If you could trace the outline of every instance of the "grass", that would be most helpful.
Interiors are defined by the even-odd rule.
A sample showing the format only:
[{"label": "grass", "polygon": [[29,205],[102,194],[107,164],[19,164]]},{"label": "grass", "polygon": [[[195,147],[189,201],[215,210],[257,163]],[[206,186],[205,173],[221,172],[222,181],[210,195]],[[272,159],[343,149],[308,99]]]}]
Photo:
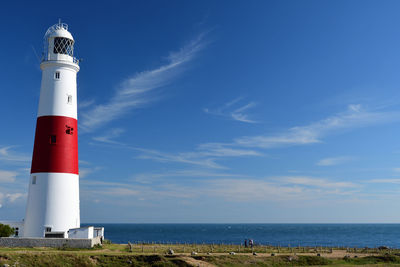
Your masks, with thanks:
[{"label": "grass", "polygon": [[144,256],[110,255],[105,254],[101,255],[66,254],[35,254],[27,253],[23,254],[7,255],[0,255],[0,265],[7,264],[11,266],[47,266],[51,267],[78,266],[84,267],[101,266],[156,266],[163,266],[170,267],[179,266],[191,266],[183,260],[176,258],[168,258],[163,256],[157,255]]},{"label": "grass", "polygon": [[247,255],[243,255],[227,256],[206,256],[204,257],[200,256],[194,258],[211,263],[217,266],[274,266],[278,267],[283,266],[317,266],[328,265],[334,263],[334,261],[322,257],[312,256],[303,256],[293,257],[289,256],[267,257],[252,257]]},{"label": "grass", "polygon": [[[245,266],[345,266],[400,266],[400,250],[355,249],[337,248],[285,248],[265,246],[258,246],[253,249],[232,245],[181,244],[132,244],[132,253],[128,245],[120,244],[104,244],[102,248],[83,249],[61,248],[0,248],[0,266],[7,264],[11,266],[117,266],[199,266],[220,266],[224,267]],[[175,251],[174,255],[167,255],[169,248]],[[191,256],[192,252],[196,251],[197,255]],[[235,255],[229,255],[229,252],[235,252]],[[277,256],[271,256],[272,252]]]}]

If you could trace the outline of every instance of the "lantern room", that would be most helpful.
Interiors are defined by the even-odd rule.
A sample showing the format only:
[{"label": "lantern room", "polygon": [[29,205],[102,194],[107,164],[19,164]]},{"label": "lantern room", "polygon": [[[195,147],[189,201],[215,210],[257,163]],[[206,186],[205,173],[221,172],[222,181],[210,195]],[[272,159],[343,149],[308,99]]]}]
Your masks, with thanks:
[{"label": "lantern room", "polygon": [[49,61],[58,60],[67,61],[75,63],[79,63],[74,57],[74,40],[71,34],[68,30],[68,25],[64,23],[59,22],[59,23],[52,26],[47,30],[44,39],[44,48],[43,61]]}]

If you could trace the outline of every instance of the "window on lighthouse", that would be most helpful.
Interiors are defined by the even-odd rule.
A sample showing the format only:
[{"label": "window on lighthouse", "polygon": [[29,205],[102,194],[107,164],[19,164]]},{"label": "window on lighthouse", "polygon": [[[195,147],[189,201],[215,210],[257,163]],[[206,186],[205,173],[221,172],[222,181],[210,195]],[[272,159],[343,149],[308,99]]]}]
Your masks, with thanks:
[{"label": "window on lighthouse", "polygon": [[60,73],[61,72],[57,71],[56,70],[54,78],[57,80],[60,80]]},{"label": "window on lighthouse", "polygon": [[50,143],[51,144],[56,144],[56,135],[50,135],[50,141],[49,139]]},{"label": "window on lighthouse", "polygon": [[66,126],[66,134],[73,135],[74,128],[67,125]]}]

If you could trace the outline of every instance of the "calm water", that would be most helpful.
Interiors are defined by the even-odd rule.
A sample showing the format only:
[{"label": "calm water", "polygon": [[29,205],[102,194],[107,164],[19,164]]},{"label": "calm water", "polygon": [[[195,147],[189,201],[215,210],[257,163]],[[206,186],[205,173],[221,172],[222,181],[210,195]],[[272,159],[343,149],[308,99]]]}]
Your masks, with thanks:
[{"label": "calm water", "polygon": [[361,247],[375,247],[383,245],[398,248],[400,248],[400,224],[86,224],[84,225],[105,226],[105,238],[110,240],[115,243],[141,242],[184,243],[232,243],[236,244],[243,243],[244,239],[253,239],[255,243],[286,246],[295,246],[299,245],[304,246],[338,246]]}]

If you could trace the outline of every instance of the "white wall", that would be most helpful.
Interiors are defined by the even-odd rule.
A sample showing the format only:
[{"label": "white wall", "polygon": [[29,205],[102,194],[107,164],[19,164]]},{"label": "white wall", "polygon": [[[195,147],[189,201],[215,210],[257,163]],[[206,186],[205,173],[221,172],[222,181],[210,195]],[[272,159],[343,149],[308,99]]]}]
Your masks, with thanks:
[{"label": "white wall", "polygon": [[94,227],[94,237],[100,237],[104,239],[104,227]]},{"label": "white wall", "polygon": [[74,228],[69,230],[68,233],[68,238],[73,238],[71,239],[78,238],[93,238],[94,228],[93,226],[88,226],[90,227],[78,228]]}]

